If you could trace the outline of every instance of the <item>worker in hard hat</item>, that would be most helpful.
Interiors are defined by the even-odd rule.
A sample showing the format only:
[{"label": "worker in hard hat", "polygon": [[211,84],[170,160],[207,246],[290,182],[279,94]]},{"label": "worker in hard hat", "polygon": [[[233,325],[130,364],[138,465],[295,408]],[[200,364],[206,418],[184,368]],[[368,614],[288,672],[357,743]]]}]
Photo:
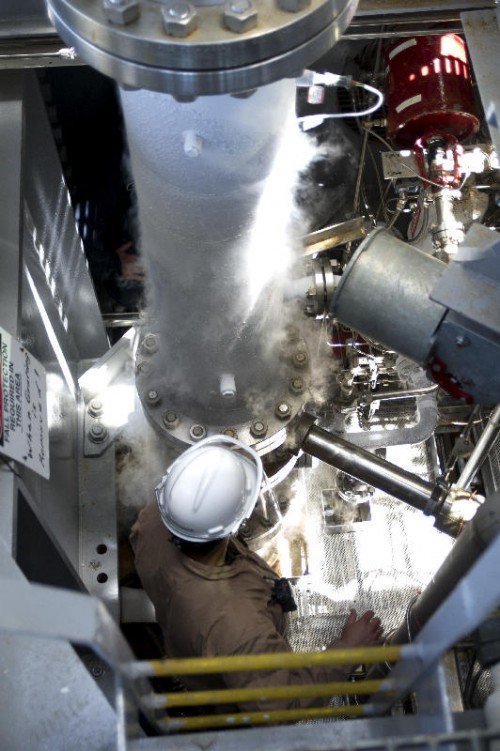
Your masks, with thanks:
[{"label": "worker in hard hat", "polygon": [[[154,604],[157,620],[164,634],[166,656],[173,658],[271,653],[292,651],[286,637],[287,614],[294,606],[291,590],[261,558],[250,550],[236,535],[240,524],[251,515],[260,493],[263,475],[262,463],[256,452],[238,440],[225,436],[214,436],[203,440],[183,453],[169,468],[156,490],[157,501],[143,509],[133,527],[130,539],[134,552],[136,568],[145,590]],[[324,667],[308,668],[184,677],[182,682],[191,690],[319,683],[346,679],[350,669]],[[382,643],[381,621],[369,610],[359,618],[352,610],[339,641],[328,646],[370,646]],[[329,702],[324,698],[302,698],[261,703],[245,703],[237,706],[241,710],[322,706]]]}]

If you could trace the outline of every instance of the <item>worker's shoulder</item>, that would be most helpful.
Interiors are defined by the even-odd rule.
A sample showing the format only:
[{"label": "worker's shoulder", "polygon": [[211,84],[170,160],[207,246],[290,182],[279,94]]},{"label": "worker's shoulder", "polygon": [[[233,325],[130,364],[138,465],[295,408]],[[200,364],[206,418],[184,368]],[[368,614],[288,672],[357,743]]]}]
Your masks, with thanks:
[{"label": "worker's shoulder", "polygon": [[148,524],[152,523],[156,524],[158,521],[161,522],[161,516],[156,501],[153,500],[141,509],[133,526],[132,529],[136,528],[140,528]]},{"label": "worker's shoulder", "polygon": [[133,547],[136,547],[137,543],[142,540],[146,540],[150,542],[159,538],[159,540],[166,540],[171,537],[170,533],[162,522],[161,516],[156,502],[152,501],[141,510],[132,526],[129,539]]}]

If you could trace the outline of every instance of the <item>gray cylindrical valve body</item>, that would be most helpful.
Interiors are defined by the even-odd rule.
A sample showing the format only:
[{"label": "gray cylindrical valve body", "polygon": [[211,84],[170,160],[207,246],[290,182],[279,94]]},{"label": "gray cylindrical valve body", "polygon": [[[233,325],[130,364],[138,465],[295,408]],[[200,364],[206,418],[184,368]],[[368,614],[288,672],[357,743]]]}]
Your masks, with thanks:
[{"label": "gray cylindrical valve body", "polygon": [[414,248],[383,229],[376,229],[362,243],[348,265],[333,297],[331,313],[339,320],[364,335],[424,365],[428,360],[434,334],[446,312],[446,308],[430,299],[429,295],[435,283],[446,268],[444,263]]}]

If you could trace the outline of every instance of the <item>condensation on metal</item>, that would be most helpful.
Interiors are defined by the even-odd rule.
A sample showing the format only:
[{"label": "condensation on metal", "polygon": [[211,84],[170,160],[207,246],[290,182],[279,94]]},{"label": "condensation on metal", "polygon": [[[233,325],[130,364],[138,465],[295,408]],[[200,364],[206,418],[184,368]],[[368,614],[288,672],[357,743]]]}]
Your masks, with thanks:
[{"label": "condensation on metal", "polygon": [[[140,242],[150,282],[151,314],[160,343],[157,355],[142,358],[154,377],[150,384],[161,396],[160,412],[171,408],[207,425],[233,426],[274,413],[275,399],[302,402],[302,397],[288,394],[290,359],[279,357],[285,318],[278,279],[287,265],[294,234],[290,218],[293,207],[294,155],[303,149],[303,137],[294,121],[295,85],[293,80],[284,80],[259,89],[249,98],[237,98],[224,95],[198,98],[195,102],[178,102],[168,94],[146,91],[122,91],[121,96],[139,210]],[[220,396],[219,379],[224,372],[233,374],[236,392],[233,406]],[[199,154],[195,159],[184,154],[184,136],[187,131],[196,133],[201,145]],[[279,179],[279,201],[273,187]]]},{"label": "condensation on metal", "polygon": [[[296,495],[280,536],[270,547],[279,550],[282,563],[288,561],[281,540],[293,539],[290,549],[289,568],[283,571],[284,575],[293,575],[293,589],[299,610],[291,618],[289,636],[294,649],[300,651],[321,649],[339,636],[351,608],[355,608],[359,614],[370,608],[380,615],[386,633],[398,627],[403,619],[407,606],[428,583],[452,546],[452,540],[432,527],[432,520],[416,510],[396,502],[380,491],[364,497],[370,508],[369,518],[358,522],[357,505],[342,502],[338,491],[341,474],[323,463],[313,469],[297,471],[294,488]],[[432,476],[432,459],[423,445],[387,448],[387,458],[413,473],[426,477]],[[327,524],[325,518],[325,499],[336,504],[344,519],[336,528]],[[297,512],[293,503],[300,505],[300,532],[291,537],[287,525]],[[268,559],[273,560],[272,550],[267,549]]]}]

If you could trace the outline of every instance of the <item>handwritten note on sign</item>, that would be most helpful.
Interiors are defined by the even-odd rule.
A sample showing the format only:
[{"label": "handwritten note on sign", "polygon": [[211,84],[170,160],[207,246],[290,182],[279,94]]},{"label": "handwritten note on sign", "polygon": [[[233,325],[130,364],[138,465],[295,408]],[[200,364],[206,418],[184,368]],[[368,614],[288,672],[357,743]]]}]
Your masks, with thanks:
[{"label": "handwritten note on sign", "polygon": [[0,453],[25,465],[45,478],[49,478],[50,474],[46,387],[46,375],[44,367],[23,347],[0,326],[0,349],[1,357],[0,380]]}]

